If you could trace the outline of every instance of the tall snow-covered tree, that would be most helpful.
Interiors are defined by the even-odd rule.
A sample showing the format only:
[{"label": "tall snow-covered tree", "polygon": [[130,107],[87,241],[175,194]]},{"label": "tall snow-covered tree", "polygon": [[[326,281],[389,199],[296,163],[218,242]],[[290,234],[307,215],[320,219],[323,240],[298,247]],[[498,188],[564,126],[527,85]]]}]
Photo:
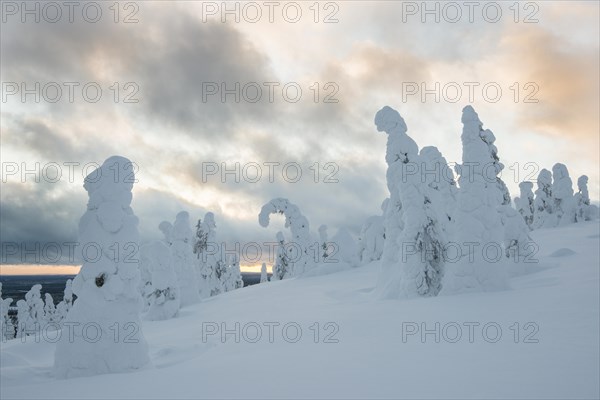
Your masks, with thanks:
[{"label": "tall snow-covered tree", "polygon": [[515,206],[517,210],[523,218],[527,226],[530,230],[533,229],[534,213],[535,208],[534,203],[533,183],[528,181],[524,181],[519,184],[520,192],[520,196],[514,199]]},{"label": "tall snow-covered tree", "polygon": [[361,263],[367,263],[380,259],[383,248],[384,239],[385,239],[383,224],[384,220],[382,216],[372,216],[367,218],[361,229],[358,245],[358,252]]},{"label": "tall snow-covered tree", "polygon": [[173,263],[173,268],[177,277],[181,298],[181,307],[196,303],[200,301],[198,282],[195,266],[196,261],[193,252],[193,234],[190,226],[189,213],[183,210],[177,214],[172,231],[172,240],[171,251]]},{"label": "tall snow-covered tree", "polygon": [[[396,111],[386,106],[376,114],[375,122],[378,131],[388,133],[385,159],[388,166],[386,173],[387,186],[390,193],[384,212],[384,223],[385,239],[381,258],[382,262],[382,273],[378,284],[379,296],[397,295],[399,284],[399,272],[397,268],[399,261],[400,234],[403,228],[403,205],[400,198],[399,175],[401,174],[402,166],[411,162],[409,155],[417,154],[418,150],[416,143],[409,138],[405,139],[407,128],[405,122]],[[384,277],[395,276],[386,283]],[[389,284],[388,290],[382,288]]]},{"label": "tall snow-covered tree", "polygon": [[576,208],[574,201],[572,181],[570,177],[566,165],[557,162],[552,169],[553,180],[552,189],[554,200],[554,209],[558,222],[559,227],[576,222],[575,219]]},{"label": "tall snow-covered tree", "polygon": [[266,263],[262,263],[261,270],[260,283],[264,283],[268,282],[268,276],[267,272]]},{"label": "tall snow-covered tree", "polygon": [[[499,198],[499,202],[501,206],[511,205],[511,197],[508,188],[499,175],[504,168],[504,166],[500,161],[497,148],[495,144],[496,138],[492,131],[488,129],[482,130],[480,132],[481,139],[487,144],[491,160],[483,166],[484,179],[488,179],[492,183],[496,183],[497,195]],[[499,208],[499,211],[502,212],[503,208]]]},{"label": "tall snow-covered tree", "polygon": [[60,322],[64,321],[67,315],[73,304],[73,300],[72,281],[70,278],[66,283],[65,287],[62,301],[57,305],[56,310],[57,315]]},{"label": "tall snow-covered tree", "polygon": [[393,212],[387,213],[385,229],[386,237],[382,262],[382,268],[378,281],[376,292],[379,298],[426,296],[435,296],[440,292],[443,273],[443,251],[446,241],[440,217],[446,218],[442,204],[432,203],[436,200],[430,193],[430,189],[422,180],[424,160],[419,157],[417,143],[406,134],[407,128],[403,119],[397,111],[385,105],[375,116],[375,124],[378,131],[388,133],[388,143],[386,157],[388,163],[387,180],[391,195],[391,202],[387,209],[393,208]]},{"label": "tall snow-covered tree", "polygon": [[139,290],[142,296],[143,300],[143,312],[146,312],[150,306],[150,296],[153,291],[151,265],[154,261],[153,259],[147,256],[148,251],[144,251],[147,244],[145,244],[140,246],[140,256],[139,260],[140,276]]},{"label": "tall snow-covered tree", "polygon": [[504,239],[504,252],[507,258],[511,258],[516,261],[523,260],[534,250],[531,248],[532,240],[529,234],[529,229],[521,217],[511,205],[511,196],[507,186],[500,176],[504,166],[500,161],[497,148],[495,144],[496,138],[490,129],[485,130],[480,130],[480,135],[482,139],[487,145],[491,160],[488,164],[484,165],[484,178],[490,182],[495,183],[499,206],[497,207],[500,217]]},{"label": "tall snow-covered tree", "polygon": [[283,214],[285,217],[285,227],[289,227],[292,235],[291,244],[285,249],[298,254],[293,254],[288,256],[288,263],[285,274],[281,277],[288,277],[297,276],[313,268],[315,264],[310,248],[311,244],[309,224],[308,220],[301,213],[298,207],[286,199],[280,198],[276,198],[264,204],[258,217],[260,226],[267,227],[269,224],[271,214]]},{"label": "tall snow-covered tree", "polygon": [[598,206],[591,204],[587,185],[588,183],[588,177],[585,175],[583,175],[578,178],[577,184],[578,186],[578,193],[575,194],[574,199],[575,204],[576,208],[576,221],[579,222],[588,221],[592,220],[596,218],[598,214]]},{"label": "tall snow-covered tree", "polygon": [[[372,216],[367,218],[362,227],[359,235],[358,246],[358,255],[360,262],[364,264],[381,259],[385,238],[386,238],[384,228],[384,216]],[[387,199],[382,202],[381,208],[385,216],[385,210],[390,199]]]},{"label": "tall snow-covered tree", "polygon": [[178,313],[181,303],[179,288],[177,278],[173,268],[170,248],[163,241],[155,241],[142,246],[141,251],[141,257],[147,265],[151,275],[151,285],[152,291],[147,295],[149,306],[148,312],[145,314],[144,319],[149,320],[164,320],[172,318]]},{"label": "tall snow-covered tree", "polygon": [[422,160],[421,171],[421,175],[422,181],[428,185],[431,190],[429,190],[430,196],[435,196],[438,203],[443,205],[443,213],[445,217],[440,220],[443,224],[445,231],[450,231],[450,223],[452,222],[456,204],[457,185],[452,171],[449,167],[445,158],[439,150],[434,146],[426,146],[421,149],[419,154]]},{"label": "tall snow-covered tree", "polygon": [[239,258],[238,254],[232,254],[229,258],[228,266],[223,285],[225,291],[231,291],[237,289],[243,288],[244,284],[241,272]]},{"label": "tall snow-covered tree", "polygon": [[349,231],[345,228],[340,228],[335,235],[331,238],[331,242],[336,249],[335,253],[334,253],[332,258],[338,262],[340,261],[348,264],[352,266],[358,265],[357,254],[357,249],[356,244],[354,240]]},{"label": "tall snow-covered tree", "polygon": [[285,239],[283,234],[280,230],[276,235],[277,243],[278,243],[275,263],[273,267],[271,280],[276,281],[281,280],[287,277],[289,273],[290,263],[288,257],[288,253],[285,247]]},{"label": "tall snow-covered tree", "polygon": [[165,243],[170,246],[172,243],[173,226],[170,222],[166,221],[162,221],[159,225],[159,229],[163,234]]},{"label": "tall snow-covered tree", "polygon": [[25,294],[25,300],[20,300],[17,302],[18,312],[17,316],[18,320],[18,337],[20,337],[38,332],[43,326],[44,322],[44,302],[41,297],[41,291],[42,287],[40,284],[36,284]]},{"label": "tall snow-covered tree", "polygon": [[15,329],[12,321],[9,316],[9,308],[12,303],[13,299],[9,298],[3,299],[2,296],[2,284],[0,281],[0,341],[3,339],[13,339],[15,336]]},{"label": "tall snow-covered tree", "polygon": [[[442,292],[446,294],[474,291],[496,290],[507,287],[507,282],[503,244],[503,228],[498,207],[502,204],[504,196],[499,196],[498,183],[492,176],[496,161],[489,147],[489,133],[483,130],[483,125],[474,109],[467,105],[462,112],[463,131],[461,136],[463,152],[462,157],[462,164],[459,169],[459,187],[455,217],[454,240],[462,249],[460,256],[456,262],[448,262]],[[483,140],[487,137],[488,141]]]},{"label": "tall snow-covered tree", "polygon": [[[73,326],[72,335],[62,335],[57,345],[55,355],[55,375],[62,378],[129,371],[141,368],[149,362],[148,347],[143,334],[140,316],[142,301],[138,288],[139,282],[138,250],[139,246],[138,220],[131,207],[133,185],[135,181],[134,166],[127,158],[114,156],[107,159],[104,163],[85,178],[84,186],[89,196],[86,213],[81,217],[79,225],[79,240],[83,263],[81,270],[73,281],[72,288],[77,298],[63,323]],[[95,248],[98,252],[86,251],[85,248]],[[83,327],[94,326],[90,330]]]},{"label": "tall snow-covered tree", "polygon": [[200,282],[199,284],[201,297],[204,298],[221,293],[223,288],[223,276],[222,272],[225,264],[221,258],[221,253],[217,250],[219,247],[216,241],[216,224],[213,212],[206,212],[204,219],[197,228],[195,246],[196,259]]},{"label": "tall snow-covered tree", "polygon": [[554,211],[554,200],[552,190],[552,173],[546,169],[542,169],[538,175],[537,182],[537,189],[535,193],[534,206],[534,215],[533,228],[535,229],[553,227],[557,226],[557,220]]},{"label": "tall snow-covered tree", "polygon": [[53,299],[50,293],[45,293],[44,306],[44,326],[47,326],[49,324],[55,324],[61,321],[59,319],[56,312],[56,307]]},{"label": "tall snow-covered tree", "polygon": [[229,267],[226,262],[219,258],[216,262],[216,265],[214,271],[214,278],[215,276],[214,284],[211,291],[211,297],[227,291],[226,283],[229,278]]}]

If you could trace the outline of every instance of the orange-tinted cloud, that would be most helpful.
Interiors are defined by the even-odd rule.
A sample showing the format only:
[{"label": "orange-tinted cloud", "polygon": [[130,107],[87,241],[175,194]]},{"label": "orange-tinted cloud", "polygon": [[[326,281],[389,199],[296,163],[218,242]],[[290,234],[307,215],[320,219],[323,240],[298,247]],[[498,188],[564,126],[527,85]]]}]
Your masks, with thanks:
[{"label": "orange-tinted cloud", "polygon": [[577,139],[597,140],[599,133],[599,61],[597,49],[579,46],[536,25],[528,29],[522,28],[509,30],[501,43],[500,48],[506,55],[506,65],[525,82],[535,82],[539,87],[539,92],[535,96],[540,102],[533,107],[528,107],[527,112],[520,114],[518,121],[526,127],[539,133]]}]

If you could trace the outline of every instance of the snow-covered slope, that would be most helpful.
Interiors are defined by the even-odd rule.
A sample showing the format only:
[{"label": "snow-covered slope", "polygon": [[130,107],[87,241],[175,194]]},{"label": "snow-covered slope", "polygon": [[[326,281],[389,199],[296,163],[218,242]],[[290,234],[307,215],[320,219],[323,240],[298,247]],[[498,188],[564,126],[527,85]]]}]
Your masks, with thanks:
[{"label": "snow-covered slope", "polygon": [[[224,294],[183,309],[175,320],[142,322],[153,365],[139,372],[63,380],[53,378],[52,364],[55,345],[29,336],[27,343],[15,340],[1,344],[0,398],[74,398],[491,398],[596,398],[600,397],[599,308],[599,223],[595,221],[554,229],[534,231],[532,235],[540,247],[537,257],[540,261],[525,274],[510,279],[512,290],[405,300],[375,301],[371,293],[376,283],[379,266],[376,262],[360,268],[336,268],[340,272],[262,284]],[[240,323],[239,344],[232,332],[225,337],[206,334],[212,328],[220,329],[223,322],[230,331]],[[421,338],[422,323],[433,332]],[[438,344],[434,333],[436,322],[440,324]],[[252,344],[259,326],[263,335]],[[293,344],[298,327],[303,335]],[[457,337],[457,327],[461,329],[462,337]],[[281,329],[287,323],[286,335]],[[270,325],[274,334],[269,338]]]}]

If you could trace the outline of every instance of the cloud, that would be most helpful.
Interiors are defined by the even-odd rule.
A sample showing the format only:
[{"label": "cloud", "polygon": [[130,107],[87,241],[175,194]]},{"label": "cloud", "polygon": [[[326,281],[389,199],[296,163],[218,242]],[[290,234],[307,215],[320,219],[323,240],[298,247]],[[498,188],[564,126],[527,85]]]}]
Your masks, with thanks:
[{"label": "cloud", "polygon": [[534,96],[539,100],[539,104],[528,108],[526,113],[519,113],[518,122],[535,131],[552,136],[570,137],[576,140],[597,140],[599,130],[598,111],[600,107],[598,87],[600,86],[598,72],[600,67],[597,49],[579,46],[548,30],[536,26],[529,29],[509,30],[503,40],[500,48],[505,54],[505,66],[509,69],[518,69],[517,74],[526,82],[535,82],[539,87],[539,92]]}]

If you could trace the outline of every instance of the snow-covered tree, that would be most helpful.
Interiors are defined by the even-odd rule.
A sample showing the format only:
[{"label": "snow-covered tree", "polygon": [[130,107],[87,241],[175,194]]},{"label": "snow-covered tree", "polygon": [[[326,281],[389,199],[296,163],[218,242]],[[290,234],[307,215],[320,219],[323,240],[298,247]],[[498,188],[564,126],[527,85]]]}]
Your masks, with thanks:
[{"label": "snow-covered tree", "polygon": [[331,238],[331,242],[335,249],[333,252],[332,258],[337,261],[335,262],[341,261],[348,264],[352,266],[358,265],[357,253],[357,249],[356,244],[354,240],[349,231],[345,228],[340,228],[335,235]]},{"label": "snow-covered tree", "polygon": [[145,312],[149,309],[150,305],[150,296],[153,291],[151,265],[154,261],[152,258],[148,257],[147,251],[144,251],[146,245],[141,245],[140,250],[139,266],[140,270],[140,285],[139,290],[142,296],[143,300],[143,312]]},{"label": "snow-covered tree", "polygon": [[[397,295],[400,279],[398,269],[400,248],[400,234],[403,228],[403,205],[400,198],[399,176],[402,170],[402,166],[411,162],[408,155],[417,154],[418,150],[416,143],[409,138],[405,140],[404,136],[407,129],[406,124],[398,112],[386,106],[376,114],[375,122],[378,131],[388,133],[385,159],[388,166],[386,173],[387,186],[390,193],[384,212],[384,223],[385,239],[381,258],[382,262],[382,271],[378,285],[379,296]],[[383,289],[386,285],[390,286],[388,290]],[[396,277],[385,282],[387,278]]]},{"label": "snow-covered tree", "polygon": [[560,163],[556,163],[552,169],[553,180],[552,189],[554,200],[554,209],[558,222],[559,227],[576,222],[575,218],[576,208],[574,201],[572,181],[570,177],[566,166]]},{"label": "snow-covered tree", "polygon": [[64,321],[67,315],[73,304],[73,300],[72,281],[70,278],[66,283],[65,287],[62,301],[58,303],[56,307],[56,311],[57,317],[60,322]]},{"label": "snow-covered tree", "polygon": [[463,150],[462,161],[459,171],[459,187],[455,217],[454,240],[462,249],[460,256],[456,262],[446,263],[446,273],[441,293],[448,294],[471,291],[494,290],[505,288],[507,284],[503,243],[503,228],[498,207],[503,201],[503,196],[499,196],[498,180],[493,179],[494,171],[499,172],[495,165],[496,160],[489,147],[491,133],[483,130],[482,123],[472,106],[466,106],[463,110],[462,117],[463,129],[461,137]]},{"label": "snow-covered tree", "polygon": [[50,293],[45,293],[44,306],[44,326],[50,324],[54,324],[60,322],[59,318],[56,313],[56,307],[53,299]]},{"label": "snow-covered tree", "polygon": [[282,198],[276,198],[267,203],[263,206],[259,215],[259,224],[266,228],[269,224],[271,214],[283,214],[285,217],[285,227],[289,227],[292,235],[291,245],[286,247],[288,251],[295,253],[288,257],[289,264],[286,268],[285,277],[297,276],[314,267],[314,262],[313,253],[310,249],[311,243],[308,220],[302,215],[298,207],[287,200]]},{"label": "snow-covered tree", "polygon": [[45,321],[44,318],[44,302],[41,297],[41,291],[42,287],[40,284],[36,284],[25,294],[25,300],[20,300],[17,302],[18,312],[17,316],[18,322],[18,338],[30,334],[34,334],[40,330]]},{"label": "snow-covered tree", "polygon": [[166,244],[170,246],[172,244],[172,240],[173,226],[170,222],[166,221],[162,221],[159,225],[159,230],[163,233],[164,237],[163,240],[164,240]]},{"label": "snow-covered tree", "polygon": [[520,196],[514,199],[515,206],[517,210],[523,218],[527,226],[530,230],[533,229],[534,213],[535,208],[534,203],[533,183],[528,181],[524,181],[519,184],[520,192]]},{"label": "snow-covered tree", "polygon": [[[386,238],[384,228],[384,216],[372,216],[367,218],[362,227],[359,235],[357,252],[360,262],[364,264],[381,259],[385,238]],[[385,210],[389,202],[389,198],[382,202],[381,209],[385,216]]]},{"label": "snow-covered tree", "polygon": [[452,222],[456,204],[456,199],[457,187],[452,170],[450,168],[445,158],[439,150],[434,146],[426,146],[421,149],[419,154],[423,163],[421,167],[421,175],[422,181],[428,185],[431,190],[429,190],[430,196],[436,196],[435,202],[444,206],[443,213],[446,217],[441,219],[446,232],[450,231],[450,223]]},{"label": "snow-covered tree", "polygon": [[[479,131],[481,139],[487,144],[491,160],[483,166],[484,179],[488,179],[492,183],[496,183],[497,195],[499,198],[499,204],[502,206],[510,205],[511,201],[511,197],[508,188],[505,183],[500,177],[499,175],[504,168],[504,165],[499,161],[498,150],[494,143],[496,139],[492,131],[488,129],[484,130]],[[502,212],[503,208],[499,208],[499,211]]]},{"label": "snow-covered tree", "polygon": [[199,258],[203,251],[206,251],[207,247],[208,232],[204,232],[202,221],[203,220],[199,219],[196,225],[196,229],[195,238],[193,244],[193,253]]},{"label": "snow-covered tree", "polygon": [[170,249],[163,241],[155,241],[141,247],[141,257],[147,263],[151,276],[151,285],[152,291],[147,294],[148,301],[150,305],[147,313],[145,314],[144,319],[149,320],[164,320],[172,318],[178,313],[181,303],[179,288],[176,274],[173,269]]},{"label": "snow-covered tree", "polygon": [[[124,157],[114,156],[107,159],[101,166],[86,177],[84,185],[89,197],[86,213],[81,218],[79,224],[79,242],[84,264],[72,284],[73,292],[77,297],[63,324],[70,324],[73,328],[68,335],[62,335],[57,345],[55,356],[55,375],[62,378],[128,371],[141,368],[149,362],[148,347],[141,329],[140,315],[142,300],[139,291],[139,269],[137,255],[139,245],[138,220],[131,207],[133,184],[135,180],[133,163]],[[97,253],[87,250],[89,248],[96,249]]]},{"label": "snow-covered tree", "polygon": [[534,215],[533,228],[535,229],[553,227],[557,226],[557,220],[554,211],[554,200],[552,190],[552,173],[546,169],[542,169],[539,174],[537,180],[537,189],[535,193],[534,206]]},{"label": "snow-covered tree", "polygon": [[506,257],[509,258],[515,262],[520,262],[526,259],[536,251],[536,248],[531,237],[529,235],[530,230],[521,214],[511,207],[505,204],[502,215],[501,216],[504,229],[504,248]]},{"label": "snow-covered tree", "polygon": [[193,252],[193,234],[190,226],[189,213],[183,210],[177,214],[172,231],[172,240],[171,251],[174,271],[177,277],[181,298],[181,307],[199,302],[200,298],[195,266],[196,261]]},{"label": "snow-covered tree", "polygon": [[383,224],[385,219],[381,216],[372,216],[367,218],[361,229],[358,245],[358,253],[361,263],[368,263],[372,261],[379,260],[381,257],[385,237]]},{"label": "snow-covered tree", "polygon": [[10,305],[12,304],[13,298],[2,299],[2,284],[0,281],[0,342],[3,339],[13,339],[15,336],[15,331],[14,326],[11,319],[8,314]]},{"label": "snow-covered tree", "polygon": [[319,256],[317,260],[317,261],[322,262],[326,261],[326,260],[328,256],[329,245],[328,240],[327,225],[321,225],[318,230],[319,234],[319,249],[320,247]]},{"label": "snow-covered tree", "polygon": [[210,295],[214,296],[227,291],[226,287],[226,283],[229,278],[229,269],[228,264],[224,261],[218,258],[214,271],[214,284]]},{"label": "snow-covered tree", "polygon": [[29,312],[29,308],[26,301],[21,299],[17,301],[16,305],[17,307],[17,320],[16,337],[20,337],[27,336],[28,332],[31,333],[35,332],[37,328],[34,323],[31,319]]},{"label": "snow-covered tree", "polygon": [[196,238],[194,245],[194,252],[196,255],[196,263],[200,281],[199,285],[201,297],[204,298],[216,295],[223,291],[223,273],[225,264],[221,258],[220,252],[216,251],[219,247],[216,241],[216,224],[213,212],[207,212],[203,221],[197,225]]},{"label": "snow-covered tree", "polygon": [[232,254],[234,255],[230,255],[226,274],[223,283],[224,291],[231,291],[237,289],[243,288],[244,284],[241,272],[239,260],[239,256],[236,254]]},{"label": "snow-covered tree", "polygon": [[264,283],[268,282],[268,276],[267,272],[266,263],[262,263],[261,270],[260,283]]},{"label": "snow-covered tree", "polygon": [[386,215],[385,229],[386,235],[381,271],[376,289],[377,297],[382,298],[425,296],[436,296],[440,290],[443,273],[443,259],[442,251],[447,241],[442,224],[441,219],[447,219],[443,205],[435,202],[435,197],[430,194],[431,189],[422,178],[425,172],[420,169],[425,163],[418,153],[418,147],[414,140],[406,134],[407,128],[403,119],[397,111],[385,105],[375,116],[375,123],[378,131],[388,133],[388,143],[386,157],[388,164],[387,179],[392,199],[386,210],[395,209]]},{"label": "snow-covered tree", "polygon": [[285,247],[285,239],[283,234],[280,230],[276,235],[277,243],[278,243],[275,263],[272,270],[272,276],[270,280],[275,281],[281,280],[289,276],[289,272],[290,264],[288,257],[288,253]]},{"label": "snow-covered tree", "polygon": [[589,191],[587,186],[588,182],[588,177],[585,175],[583,175],[578,178],[577,184],[578,186],[578,193],[576,193],[574,197],[574,201],[576,206],[576,221],[579,222],[588,221],[592,220],[597,217],[598,213],[598,207],[590,203]]},{"label": "snow-covered tree", "polygon": [[529,228],[520,215],[511,205],[511,195],[504,181],[499,176],[505,166],[500,162],[497,148],[495,145],[496,138],[490,130],[480,130],[480,135],[482,139],[487,145],[491,160],[489,163],[484,166],[484,179],[488,180],[496,185],[496,194],[499,205],[497,209],[500,214],[500,220],[502,224],[502,229],[504,237],[504,252],[507,258],[511,258],[515,261],[523,260],[535,249],[531,246],[533,241],[529,235]]}]

